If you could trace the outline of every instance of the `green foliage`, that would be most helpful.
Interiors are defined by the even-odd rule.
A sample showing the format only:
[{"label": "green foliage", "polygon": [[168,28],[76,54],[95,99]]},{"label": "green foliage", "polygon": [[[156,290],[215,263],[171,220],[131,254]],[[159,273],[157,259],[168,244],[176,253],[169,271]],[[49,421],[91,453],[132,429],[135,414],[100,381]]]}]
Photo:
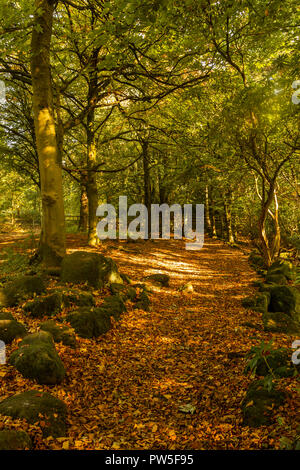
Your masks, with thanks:
[{"label": "green foliage", "polygon": [[268,362],[268,356],[273,348],[273,340],[270,340],[267,344],[263,341],[257,346],[253,346],[247,355],[248,361],[245,368],[245,373],[251,372],[251,377],[255,377],[258,364],[260,360],[263,360],[268,368],[269,374],[265,376],[264,381],[264,386],[269,392],[273,388],[274,384],[273,383],[274,374]]},{"label": "green foliage", "polygon": [[7,248],[2,251],[3,260],[0,264],[0,275],[8,275],[13,274],[19,272],[23,272],[28,266],[28,257],[23,253],[16,252],[13,248]]}]

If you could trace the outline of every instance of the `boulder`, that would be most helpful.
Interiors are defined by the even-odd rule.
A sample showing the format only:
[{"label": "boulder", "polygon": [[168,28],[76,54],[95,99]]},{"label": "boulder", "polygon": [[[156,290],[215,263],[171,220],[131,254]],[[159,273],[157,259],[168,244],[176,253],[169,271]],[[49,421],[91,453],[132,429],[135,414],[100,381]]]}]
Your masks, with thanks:
[{"label": "boulder", "polygon": [[72,312],[67,316],[67,320],[75,331],[80,337],[86,338],[90,338],[97,337],[107,332],[111,327],[111,323],[110,316],[106,313],[104,309],[98,308],[94,308],[82,307],[77,310]]},{"label": "boulder", "polygon": [[0,430],[0,450],[28,450],[32,448],[32,442],[29,436],[26,432],[10,429]]},{"label": "boulder", "polygon": [[300,323],[296,321],[291,317],[283,312],[268,312],[263,315],[263,322],[265,331],[274,332],[279,332],[289,334],[300,334]]},{"label": "boulder", "polygon": [[8,344],[12,342],[16,338],[21,338],[23,337],[28,333],[24,325],[14,319],[13,315],[7,312],[0,312],[0,340],[4,341],[4,343]]},{"label": "boulder", "polygon": [[264,272],[264,271],[266,268],[266,264],[263,258],[260,254],[256,252],[251,252],[253,253],[250,253],[248,260],[251,267],[260,273]]},{"label": "boulder", "polygon": [[122,298],[118,295],[110,295],[112,296],[107,296],[101,306],[99,307],[107,316],[112,317],[116,320],[119,320],[121,314],[125,312],[126,311],[126,307]]},{"label": "boulder", "polygon": [[126,274],[122,273],[120,273],[120,275],[122,279],[125,284],[131,284],[132,282],[130,278]]},{"label": "boulder", "polygon": [[61,278],[63,282],[68,282],[76,284],[81,283],[86,283],[95,288],[103,288],[106,284],[117,283],[123,284],[123,280],[119,273],[116,265],[111,258],[107,258],[100,254],[80,251],[78,251],[66,256],[63,260],[61,271]]},{"label": "boulder", "polygon": [[18,349],[12,353],[9,359],[9,363],[14,366],[24,377],[36,380],[40,384],[47,384],[52,385],[61,383],[65,375],[65,370],[62,362],[55,348],[53,339],[51,334],[45,331],[40,331],[40,332],[28,335],[21,342]]},{"label": "boulder", "polygon": [[149,297],[146,292],[147,291],[142,291],[139,295],[135,304],[133,308],[136,309],[140,309],[145,311],[149,311],[150,307],[150,302],[151,304]]},{"label": "boulder", "polygon": [[284,393],[277,390],[276,389],[268,390],[264,387],[263,381],[259,380],[251,384],[242,403],[243,423],[244,425],[252,427],[258,427],[262,425],[269,425],[273,422],[272,415],[272,410],[282,405],[285,399]]},{"label": "boulder", "polygon": [[267,276],[273,275],[279,275],[283,276],[288,280],[294,280],[296,272],[295,268],[292,263],[279,259],[278,258],[269,268],[267,274]]},{"label": "boulder", "polygon": [[74,330],[67,325],[61,324],[62,323],[57,323],[51,320],[48,320],[40,325],[40,330],[45,331],[51,334],[55,343],[62,343],[67,346],[74,348],[76,349],[77,343]]},{"label": "boulder", "polygon": [[58,293],[53,293],[49,295],[36,297],[33,301],[27,303],[24,307],[24,311],[34,318],[41,318],[45,316],[49,316],[54,315],[60,312],[62,307],[62,296]]},{"label": "boulder", "polygon": [[68,307],[75,305],[80,307],[87,306],[95,306],[95,300],[93,296],[90,292],[87,292],[75,290],[71,290],[68,292],[63,292],[62,297],[62,304],[63,308]]},{"label": "boulder", "polygon": [[0,403],[0,415],[9,416],[15,419],[25,419],[31,424],[42,422],[41,426],[44,437],[52,436],[55,437],[64,437],[66,434],[66,419],[67,409],[65,403],[47,392],[42,392],[34,390],[30,390],[7,398]]},{"label": "boulder", "polygon": [[0,306],[11,307],[15,306],[20,302],[36,295],[40,295],[45,291],[45,287],[43,279],[39,276],[26,275],[26,276],[19,277],[5,285],[3,289],[0,290]]},{"label": "boulder", "polygon": [[[299,296],[300,294],[297,289],[287,286],[272,286],[269,291],[271,296],[270,300],[269,309],[270,312],[283,312],[292,317],[296,310],[296,305],[299,304]],[[300,314],[300,308],[299,311]]]},{"label": "boulder", "polygon": [[254,296],[247,297],[242,300],[242,303],[243,307],[247,308],[251,308],[252,310],[257,311],[262,313],[267,312],[271,296],[269,292],[266,292],[268,291],[257,294]]},{"label": "boulder", "polygon": [[163,286],[161,287],[165,287],[169,286],[169,283],[170,277],[168,276],[169,275],[157,273],[159,274],[153,274],[146,277],[144,278],[147,280],[154,283],[155,284]]},{"label": "boulder", "polygon": [[266,277],[266,283],[270,284],[285,285],[287,284],[287,280],[285,276],[283,274],[279,273],[268,273]]}]

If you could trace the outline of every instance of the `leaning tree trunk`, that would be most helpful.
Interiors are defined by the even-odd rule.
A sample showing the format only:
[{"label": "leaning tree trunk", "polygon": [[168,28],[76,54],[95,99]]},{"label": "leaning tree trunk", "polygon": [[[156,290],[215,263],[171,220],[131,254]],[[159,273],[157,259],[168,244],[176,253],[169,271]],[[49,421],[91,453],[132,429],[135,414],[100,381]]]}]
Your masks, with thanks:
[{"label": "leaning tree trunk", "polygon": [[39,257],[43,263],[49,266],[59,265],[66,252],[65,245],[65,227],[62,180],[62,171],[59,152],[54,118],[53,99],[50,65],[50,53],[54,7],[56,2],[52,0],[35,0],[35,13],[31,44],[31,70],[33,94],[33,103],[34,123],[39,164],[41,187],[42,211],[42,224],[39,253]]}]

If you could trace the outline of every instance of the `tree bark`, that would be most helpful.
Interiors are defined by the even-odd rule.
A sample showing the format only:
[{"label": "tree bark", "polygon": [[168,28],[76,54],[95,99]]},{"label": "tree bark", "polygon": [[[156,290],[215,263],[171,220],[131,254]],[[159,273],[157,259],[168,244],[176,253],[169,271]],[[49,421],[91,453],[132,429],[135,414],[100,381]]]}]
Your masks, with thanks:
[{"label": "tree bark", "polygon": [[151,185],[150,170],[149,165],[148,142],[144,141],[143,140],[142,145],[143,165],[144,187],[144,204],[146,207],[148,211],[148,237],[151,232],[151,206],[152,200]]},{"label": "tree bark", "polygon": [[88,231],[88,201],[86,188],[84,184],[81,184],[80,193],[80,216],[78,228],[79,231],[86,232]]},{"label": "tree bark", "polygon": [[207,184],[205,187],[205,215],[206,229],[209,234],[212,235],[212,226],[210,217],[209,202],[209,188]]},{"label": "tree bark", "polygon": [[55,4],[54,0],[35,0],[36,9],[31,44],[31,70],[33,94],[33,107],[35,132],[41,182],[42,216],[42,223],[39,256],[40,260],[47,266],[55,266],[59,265],[66,252],[65,243],[65,227],[62,180],[62,171],[55,125],[53,103],[53,93],[51,81],[50,54],[53,16]]},{"label": "tree bark", "polygon": [[213,199],[212,198],[210,202],[211,214],[211,230],[212,238],[217,238],[216,222],[215,207],[215,203]]},{"label": "tree bark", "polygon": [[97,220],[96,213],[98,205],[98,192],[95,168],[97,160],[97,155],[94,124],[95,118],[95,109],[98,99],[98,92],[97,88],[98,84],[98,78],[97,69],[99,49],[96,49],[92,52],[89,76],[89,80],[88,101],[90,108],[87,114],[87,185],[86,185],[88,201],[88,244],[91,246],[95,246],[99,244],[99,239],[96,232],[97,224]]},{"label": "tree bark", "polygon": [[226,193],[223,198],[224,210],[225,220],[227,235],[227,240],[230,244],[235,242],[233,233],[232,224],[232,206],[231,193]]}]

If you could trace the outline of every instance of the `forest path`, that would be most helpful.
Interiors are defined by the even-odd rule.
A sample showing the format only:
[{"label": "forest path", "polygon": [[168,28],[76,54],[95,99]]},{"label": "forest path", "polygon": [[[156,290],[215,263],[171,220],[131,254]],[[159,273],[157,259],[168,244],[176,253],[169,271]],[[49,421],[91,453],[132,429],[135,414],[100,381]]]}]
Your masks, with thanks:
[{"label": "forest path", "polygon": [[[35,447],[42,449],[151,449],[155,450],[206,449],[257,449],[271,447],[281,434],[280,426],[274,434],[274,426],[253,429],[242,426],[241,404],[251,379],[244,375],[245,355],[252,346],[273,338],[278,345],[290,347],[290,337],[263,332],[261,314],[244,309],[241,304],[242,298],[256,291],[251,284],[257,277],[248,264],[246,255],[241,250],[232,248],[220,241],[208,239],[200,251],[186,251],[184,241],[176,240],[144,241],[132,243],[107,241],[98,248],[87,248],[85,235],[68,235],[68,251],[79,250],[97,251],[111,257],[117,262],[120,272],[126,273],[135,282],[143,282],[144,277],[153,273],[164,273],[170,276],[170,287],[152,287],[150,311],[134,310],[132,303],[110,331],[95,340],[78,338],[79,347],[75,350],[60,344],[56,346],[67,372],[65,380],[57,386],[38,385],[33,381],[24,378],[10,365],[8,373],[9,379],[2,382],[1,394],[3,398],[23,390],[36,389],[47,391],[64,400],[68,408],[68,436],[64,439],[36,440]],[[278,412],[292,423],[296,405],[290,398]],[[13,247],[23,251],[27,244],[9,237],[2,241],[2,247]],[[13,313],[19,321],[29,322],[21,308],[16,308]],[[188,294],[178,289],[188,282],[192,283],[195,292]],[[39,321],[30,320],[30,331],[39,329]],[[103,292],[94,292],[100,305],[103,299]],[[258,327],[254,328],[244,325],[247,320]]]},{"label": "forest path", "polygon": [[[103,253],[114,258],[121,272],[128,274],[135,282],[142,282],[144,276],[158,272],[170,275],[170,286],[166,288],[153,287],[151,311],[131,310],[124,314],[116,327],[96,342],[95,357],[91,357],[90,347],[82,361],[89,360],[89,366],[85,376],[91,375],[91,367],[98,371],[98,380],[88,385],[83,383],[82,392],[83,403],[73,420],[78,423],[79,414],[84,420],[96,422],[96,435],[101,436],[100,449],[226,449],[257,448],[269,439],[268,430],[253,430],[241,427],[240,405],[250,379],[243,374],[245,363],[243,356],[251,347],[267,337],[266,333],[242,326],[246,320],[261,325],[261,315],[247,312],[241,305],[241,299],[255,290],[250,284],[257,277],[247,263],[247,256],[219,241],[208,239],[200,251],[186,251],[184,241],[162,241],[118,244],[110,241]],[[184,294],[177,289],[189,281],[194,286],[194,294]],[[90,393],[88,401],[85,393]]]}]

